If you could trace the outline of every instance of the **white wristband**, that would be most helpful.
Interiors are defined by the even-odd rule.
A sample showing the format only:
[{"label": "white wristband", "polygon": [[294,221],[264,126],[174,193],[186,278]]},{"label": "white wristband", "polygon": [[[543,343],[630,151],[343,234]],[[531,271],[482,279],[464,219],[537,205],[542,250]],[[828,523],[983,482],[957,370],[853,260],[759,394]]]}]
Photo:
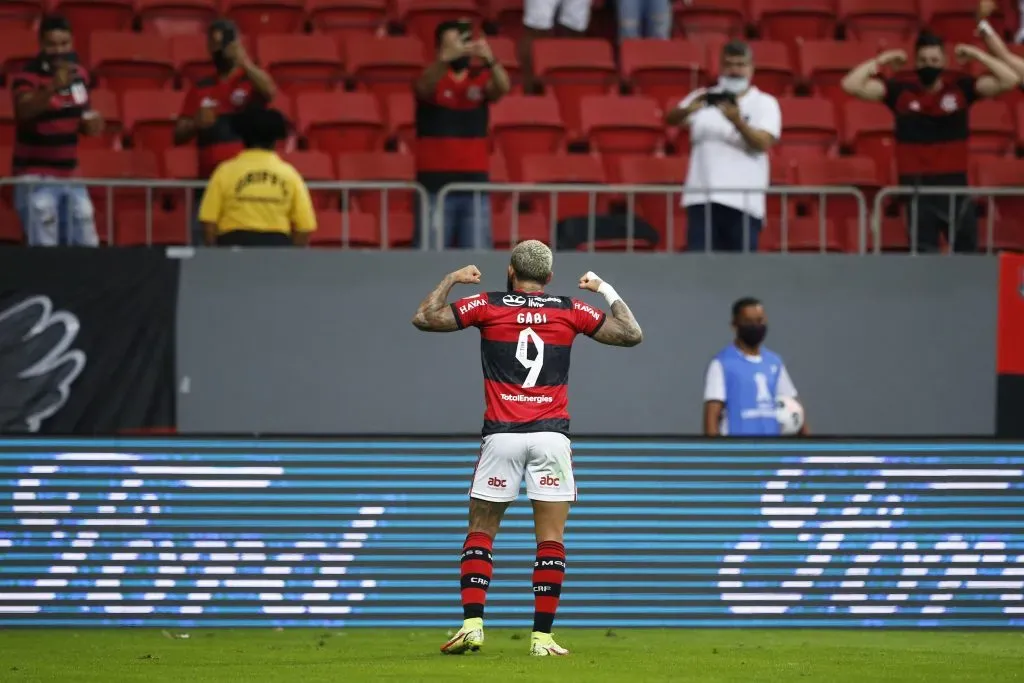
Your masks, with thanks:
[{"label": "white wristband", "polygon": [[991,35],[995,33],[994,29],[991,25],[986,19],[981,19],[977,25],[978,33],[983,36]]},{"label": "white wristband", "polygon": [[[621,298],[613,287],[607,281],[602,281],[602,283],[596,291],[604,296],[609,306],[612,306],[617,301],[621,300]],[[589,271],[587,275],[589,279],[600,279],[593,271]]]}]

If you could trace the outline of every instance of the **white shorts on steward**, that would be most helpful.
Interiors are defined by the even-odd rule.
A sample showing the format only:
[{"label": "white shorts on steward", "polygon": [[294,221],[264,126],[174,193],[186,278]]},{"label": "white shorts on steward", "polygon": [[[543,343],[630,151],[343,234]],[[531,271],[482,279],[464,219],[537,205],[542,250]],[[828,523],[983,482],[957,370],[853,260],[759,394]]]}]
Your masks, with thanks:
[{"label": "white shorts on steward", "polygon": [[525,475],[527,495],[530,500],[553,502],[576,501],[576,489],[571,456],[571,443],[569,437],[556,432],[534,432],[530,433],[500,433],[488,435],[484,437],[470,492],[470,497],[493,502],[513,502],[517,497]]}]

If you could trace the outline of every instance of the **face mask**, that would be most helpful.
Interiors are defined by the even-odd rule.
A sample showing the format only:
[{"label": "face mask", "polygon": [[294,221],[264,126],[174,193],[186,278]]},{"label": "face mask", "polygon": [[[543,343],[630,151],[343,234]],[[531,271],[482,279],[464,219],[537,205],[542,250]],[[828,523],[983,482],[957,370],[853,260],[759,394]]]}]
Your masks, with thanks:
[{"label": "face mask", "polygon": [[745,324],[737,326],[737,338],[746,345],[752,347],[756,347],[760,345],[766,336],[767,330],[766,325],[758,324]]},{"label": "face mask", "polygon": [[449,63],[450,68],[454,71],[459,72],[464,71],[468,69],[470,64],[470,57],[466,56],[467,57],[461,57],[450,62]]},{"label": "face mask", "polygon": [[750,79],[742,77],[732,76],[721,76],[718,81],[719,87],[726,92],[736,95],[743,94],[750,86]]},{"label": "face mask", "polygon": [[66,53],[52,54],[41,53],[39,58],[45,71],[50,71],[56,63],[62,61],[71,64],[79,64],[79,58],[76,52],[71,51]]},{"label": "face mask", "polygon": [[917,74],[920,81],[925,87],[930,87],[937,81],[943,70],[942,68],[933,66],[926,66],[917,68]]}]

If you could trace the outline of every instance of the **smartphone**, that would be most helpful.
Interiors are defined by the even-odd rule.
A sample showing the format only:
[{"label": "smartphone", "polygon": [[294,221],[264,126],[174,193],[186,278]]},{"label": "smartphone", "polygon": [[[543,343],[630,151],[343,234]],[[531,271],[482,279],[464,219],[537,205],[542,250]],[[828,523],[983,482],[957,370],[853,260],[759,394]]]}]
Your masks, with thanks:
[{"label": "smartphone", "polygon": [[730,102],[734,104],[737,102],[734,94],[726,92],[719,92],[711,91],[706,94],[705,100],[708,105],[713,106],[723,102]]},{"label": "smartphone", "polygon": [[461,21],[456,24],[461,40],[466,43],[471,42],[473,38],[473,26],[471,22],[467,21]]}]

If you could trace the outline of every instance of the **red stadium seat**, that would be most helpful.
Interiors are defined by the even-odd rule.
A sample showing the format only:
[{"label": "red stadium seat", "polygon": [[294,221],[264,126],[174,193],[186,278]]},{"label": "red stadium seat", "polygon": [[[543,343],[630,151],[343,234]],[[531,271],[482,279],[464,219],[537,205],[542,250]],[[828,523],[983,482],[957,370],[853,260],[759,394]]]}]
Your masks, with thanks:
[{"label": "red stadium seat", "polygon": [[397,141],[398,145],[407,152],[414,152],[416,132],[415,123],[415,98],[411,92],[391,94],[387,99],[386,114],[388,137]]},{"label": "red stadium seat", "polygon": [[123,35],[131,30],[136,0],[57,0],[52,7],[55,13],[64,16],[73,28],[75,36],[75,46],[84,63],[89,64],[91,56],[89,52],[92,44],[89,39],[89,35],[97,31],[119,32]]},{"label": "red stadium seat", "polygon": [[[789,46],[782,42],[770,41],[755,41],[750,43],[753,53],[756,66],[753,79],[753,84],[772,95],[779,96],[790,94],[795,83],[796,71],[792,62]],[[720,50],[715,49],[713,53],[713,60],[715,71],[720,73]]]},{"label": "red stadium seat", "polygon": [[[759,35],[764,39],[790,42],[813,39],[818,40],[827,40],[833,37],[836,27],[836,8],[837,0],[804,0],[797,5],[789,0],[752,0],[751,5],[752,22],[757,25]],[[760,69],[760,54],[755,50],[755,59]]]},{"label": "red stadium seat", "polygon": [[490,21],[497,26],[499,34],[507,37],[511,40],[518,43],[524,34],[523,15],[523,0],[489,0],[489,2],[481,3],[487,10]]},{"label": "red stadium seat", "polygon": [[[960,0],[920,0],[920,18],[925,26],[931,31],[945,40],[948,44],[953,45],[960,43],[973,43],[976,39],[975,34],[977,5],[973,3],[965,3]],[[988,20],[998,32],[1004,27],[1000,17],[994,16]]]},{"label": "red stadium seat", "polygon": [[622,79],[632,84],[634,92],[657,98],[659,102],[672,97],[677,103],[689,92],[703,85],[708,79],[707,45],[700,42],[645,40],[626,40],[620,45]]},{"label": "red stadium seat", "polygon": [[[19,216],[13,208],[6,206],[0,206],[0,244],[10,245],[23,244],[24,238]],[[9,151],[0,149],[0,152]]]},{"label": "red stadium seat", "polygon": [[[379,221],[374,215],[355,211],[345,212],[334,210],[317,211],[317,230],[311,235],[311,245],[325,247],[381,248],[381,235]],[[392,227],[402,233],[403,221],[401,217],[392,217],[389,221],[389,243],[392,236]],[[401,240],[401,233],[395,237]]]},{"label": "red stadium seat", "polygon": [[507,249],[525,240],[537,240],[547,244],[552,244],[551,233],[547,217],[534,212],[519,212],[514,214],[510,209],[492,215],[492,232],[493,244],[496,249]]},{"label": "red stadium seat", "polygon": [[522,83],[522,73],[516,45],[512,40],[504,36],[489,36],[486,39],[491,49],[495,59],[501,64],[508,74],[511,82],[514,88]]},{"label": "red stadium seat", "polygon": [[38,0],[5,0],[0,6],[0,30],[17,29],[31,29],[39,19],[44,8],[43,3]]},{"label": "red stadium seat", "polygon": [[[415,164],[412,155],[373,152],[342,154],[337,159],[338,179],[344,181],[414,182],[415,178]],[[376,190],[354,190],[350,193],[354,207],[364,212],[370,213],[379,218],[386,211],[390,216],[397,212],[412,214],[417,200],[415,191],[395,189],[386,193]]]},{"label": "red stadium seat", "polygon": [[526,154],[547,154],[559,151],[564,143],[566,132],[561,118],[558,103],[553,96],[534,96],[508,95],[491,108],[490,119],[495,147],[501,150],[507,162],[511,176],[518,179],[522,176],[521,159]]},{"label": "red stadium seat", "polygon": [[297,124],[301,133],[307,140],[311,148],[327,152],[332,158],[340,153],[370,151],[381,148],[385,135],[385,126],[375,97],[366,93],[303,93],[297,96]]},{"label": "red stadium seat", "polygon": [[6,90],[0,90],[0,147],[7,149],[13,147],[15,138],[16,125],[14,108],[12,94]]},{"label": "red stadium seat", "polygon": [[305,12],[303,0],[223,0],[222,7],[226,16],[236,22],[241,33],[253,36],[271,33],[297,33],[302,30]]},{"label": "red stadium seat", "polygon": [[290,35],[262,35],[257,38],[257,53],[260,62],[281,89],[290,93],[333,90],[343,82],[344,70],[336,41],[328,36],[294,34]]},{"label": "red stadium seat", "polygon": [[[575,155],[559,154],[541,155],[525,156],[522,161],[523,182],[542,184],[605,184],[606,178],[603,167],[599,159],[590,155]],[[558,192],[556,201],[550,191],[540,190],[540,195],[529,198],[535,209],[541,216],[550,217],[553,203],[557,203],[556,220],[561,220],[572,217],[586,217],[589,211],[590,201],[587,193],[571,192]],[[608,197],[602,193],[596,193],[596,212],[603,213],[608,212]]]},{"label": "red stadium seat", "polygon": [[218,17],[217,0],[136,0],[137,15],[143,31],[155,33],[165,36],[178,35],[205,35],[209,24]]},{"label": "red stadium seat", "polygon": [[826,220],[823,225],[819,218],[789,218],[785,223],[778,221],[769,222],[762,231],[759,242],[759,251],[764,252],[784,251],[789,252],[843,252],[846,240],[834,221]]},{"label": "red stadium seat", "polygon": [[[688,157],[653,157],[645,155],[621,158],[619,166],[619,179],[623,184],[644,185],[660,185],[677,188],[680,192],[671,194],[637,194],[635,201],[635,210],[637,215],[645,220],[659,233],[660,243],[665,250],[678,251],[686,247],[686,210],[681,206],[681,190],[687,173]],[[671,244],[669,240],[669,219],[672,223]]]},{"label": "red stadium seat", "polygon": [[915,2],[895,2],[891,0],[839,0],[839,19],[845,25],[847,38],[852,40],[871,41],[882,41],[893,43],[912,39],[918,30],[920,22]]},{"label": "red stadium seat", "polygon": [[[293,151],[284,153],[280,156],[295,168],[306,181],[331,181],[336,179],[331,158],[327,153],[319,151]],[[326,190],[311,190],[310,194],[315,207],[319,209],[336,208],[338,204],[336,191]]]},{"label": "red stadium seat", "polygon": [[90,92],[90,106],[101,115],[105,125],[102,133],[97,136],[81,136],[79,144],[81,149],[112,149],[121,147],[121,139],[124,130],[123,117],[116,93],[110,90],[97,88]]},{"label": "red stadium seat", "polygon": [[584,97],[581,101],[581,123],[583,136],[589,141],[590,149],[601,154],[609,180],[615,182],[619,169],[619,162],[622,157],[637,154],[652,155],[660,151],[664,140],[663,118],[658,103],[652,98],[640,96],[597,95]]},{"label": "red stadium seat", "polygon": [[886,184],[894,179],[894,124],[892,112],[884,104],[851,100],[844,105],[844,124],[842,141],[855,155],[869,157],[875,160],[879,176]]},{"label": "red stadium seat", "polygon": [[790,158],[816,158],[832,150],[838,140],[838,132],[834,106],[831,101],[819,98],[805,98],[785,97],[778,99],[782,114],[783,130],[777,148]]},{"label": "red stadium seat", "polygon": [[10,76],[18,71],[38,54],[39,48],[36,32],[30,29],[12,28],[0,31],[0,77],[4,78],[8,86],[10,85]]},{"label": "red stadium seat", "polygon": [[675,8],[675,23],[677,31],[687,38],[698,38],[712,35],[741,37],[746,23],[746,8],[743,0],[693,0]]},{"label": "red stadium seat", "polygon": [[[876,165],[872,159],[865,157],[822,158],[816,160],[810,159],[803,160],[796,168],[796,179],[800,185],[831,186],[852,186],[864,193],[866,201],[865,210],[865,219],[869,216],[873,206],[874,197],[881,185]],[[816,220],[821,212],[825,212],[827,219],[838,224],[848,219],[858,217],[858,202],[852,195],[811,195],[797,198],[808,208],[807,215]]]},{"label": "red stadium seat", "polygon": [[420,75],[425,67],[423,56],[423,45],[418,39],[410,37],[376,37],[350,36],[344,43],[342,48],[349,73],[360,90],[368,91],[376,94],[382,106],[391,93],[406,93],[410,91],[412,82]]},{"label": "red stadium seat", "polygon": [[195,145],[186,145],[166,150],[160,157],[162,164],[162,170],[161,177],[169,179],[194,179],[198,177],[198,153]]},{"label": "red stadium seat", "polygon": [[1006,102],[997,100],[984,100],[975,104],[970,110],[970,133],[969,142],[971,155],[1005,156],[1012,153],[1015,143],[1016,129],[1012,110]]},{"label": "red stadium seat", "polygon": [[[81,149],[79,153],[79,174],[84,178],[95,178],[117,180],[133,180],[159,178],[159,173],[156,155],[148,150],[135,150]],[[153,211],[159,204],[158,193],[141,188],[117,188],[110,190],[102,185],[88,189],[98,214],[113,215],[118,210],[131,208],[146,209],[148,193]],[[103,231],[98,222],[98,230]]]},{"label": "red stadium seat", "polygon": [[[989,207],[992,217],[992,223],[995,233],[991,245],[992,249],[1024,250],[1024,197],[1016,196],[994,197]],[[1019,188],[1024,185],[1024,160],[1010,159],[988,159],[976,166],[975,186],[1001,188],[999,187]],[[979,243],[983,248],[988,249],[988,220],[979,220]]]},{"label": "red stadium seat", "polygon": [[336,37],[373,33],[386,26],[388,10],[388,0],[307,0],[306,4],[309,20],[315,31]]},{"label": "red stadium seat", "polygon": [[875,56],[880,51],[874,44],[863,42],[805,41],[798,46],[800,74],[803,81],[812,87],[814,94],[834,100],[849,99],[840,86],[841,81],[850,70],[859,64]]},{"label": "red stadium seat", "polygon": [[126,93],[123,97],[123,112],[125,127],[132,140],[133,147],[147,149],[162,154],[173,146],[173,134],[178,114],[181,110],[185,94],[179,91],[153,90],[134,90]]},{"label": "red stadium seat", "polygon": [[618,79],[610,44],[604,40],[590,39],[555,39],[537,39],[532,43],[534,71],[544,84],[547,91],[552,93],[558,98],[565,123],[570,131],[579,131],[578,102],[584,95],[607,94]]},{"label": "red stadium seat", "polygon": [[407,34],[419,38],[425,46],[434,46],[434,28],[443,21],[466,18],[478,24],[480,19],[477,3],[473,0],[395,0],[397,18],[405,28]]},{"label": "red stadium seat", "polygon": [[160,36],[145,34],[98,32],[91,36],[91,49],[93,70],[101,85],[121,93],[131,89],[157,89],[170,87],[173,83],[175,75],[174,63],[169,42]]},{"label": "red stadium seat", "polygon": [[114,244],[118,246],[171,245],[189,245],[192,222],[192,218],[181,208],[171,212],[166,212],[154,209],[150,212],[151,228],[147,228],[146,213],[144,209],[131,208],[115,210],[115,221]]}]

